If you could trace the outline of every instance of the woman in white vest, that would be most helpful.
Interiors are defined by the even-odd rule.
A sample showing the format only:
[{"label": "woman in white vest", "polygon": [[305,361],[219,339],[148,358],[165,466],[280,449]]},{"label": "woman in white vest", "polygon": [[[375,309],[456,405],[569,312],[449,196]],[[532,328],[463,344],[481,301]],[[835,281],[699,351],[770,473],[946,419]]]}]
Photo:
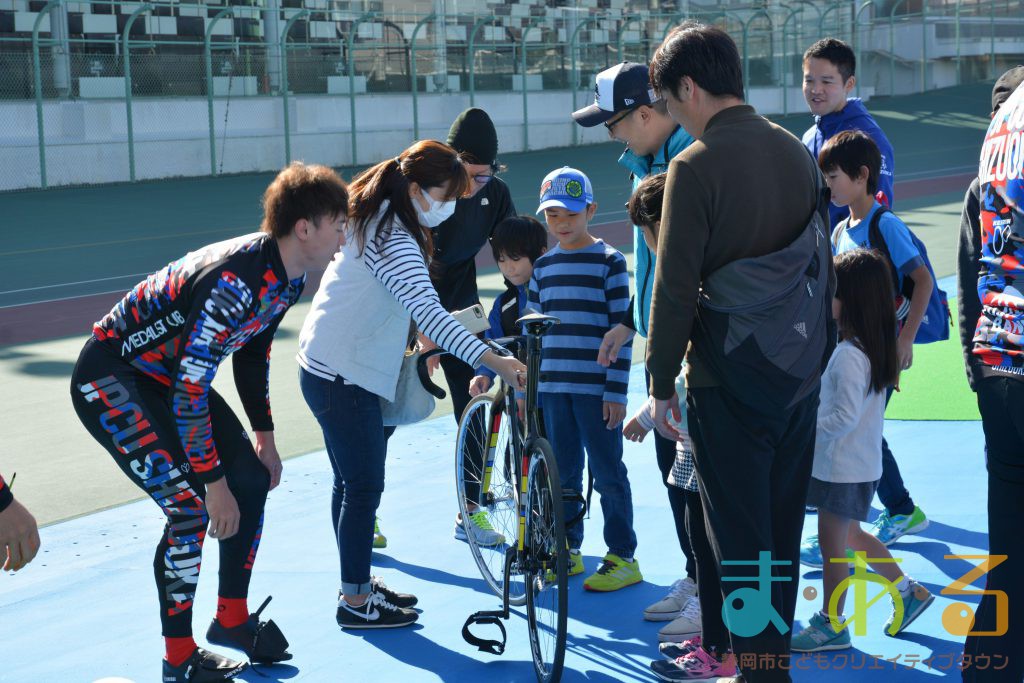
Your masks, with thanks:
[{"label": "woman in white vest", "polygon": [[383,426],[380,398],[393,401],[412,320],[421,333],[471,366],[486,365],[512,384],[520,384],[526,368],[514,358],[499,357],[444,310],[428,275],[427,256],[433,253],[430,230],[452,214],[456,199],[466,194],[471,182],[455,150],[442,143],[428,140],[415,143],[395,158],[379,163],[357,176],[350,186],[350,209],[346,245],[327,268],[302,329],[299,346],[300,382],[304,398],[321,426],[334,473],[332,511],[341,563],[341,588],[336,619],[342,628],[383,628],[405,626],[416,622],[415,596],[394,592],[370,574],[375,515],[383,489],[387,440],[395,428]]}]

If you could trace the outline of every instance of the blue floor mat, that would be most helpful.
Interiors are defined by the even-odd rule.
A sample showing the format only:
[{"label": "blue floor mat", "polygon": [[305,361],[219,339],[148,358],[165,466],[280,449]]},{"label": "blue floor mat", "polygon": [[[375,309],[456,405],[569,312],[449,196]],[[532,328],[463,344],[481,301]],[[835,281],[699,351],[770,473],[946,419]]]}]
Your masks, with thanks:
[{"label": "blue floor mat", "polygon": [[[285,666],[261,667],[242,676],[249,681],[529,681],[533,675],[523,611],[514,614],[508,624],[508,648],[503,657],[480,653],[463,642],[459,631],[470,612],[499,606],[480,578],[465,545],[454,538],[453,418],[447,416],[398,431],[392,441],[380,517],[390,547],[374,553],[374,571],[393,587],[419,595],[422,618],[414,628],[374,632],[340,632],[334,620],[339,564],[328,511],[332,476],[323,452],[286,461],[283,484],[270,495],[263,538],[251,589],[253,608],[267,595],[275,596],[265,616],[275,619],[291,642],[295,658]],[[36,561],[20,574],[0,577],[0,681],[95,681],[109,676],[136,681],[158,681],[162,646],[151,562],[163,522],[157,507],[144,500],[49,527],[42,531],[44,549]],[[945,559],[946,554],[981,554],[987,549],[982,425],[976,422],[888,422],[885,431],[912,495],[931,518],[929,529],[892,546],[904,569],[936,594],[936,602],[899,639],[881,635],[889,604],[885,598],[867,612],[868,635],[855,637],[853,651],[790,661],[794,681],[913,681],[960,675],[956,667],[963,639],[945,631],[942,612],[959,598],[938,593],[970,569],[968,561]],[[571,579],[569,637],[564,681],[652,681],[649,664],[656,654],[658,624],[642,621],[642,608],[662,597],[668,586],[682,574],[682,561],[649,436],[643,444],[626,443],[626,460],[633,489],[639,560],[646,582],[613,594],[584,593],[581,576]],[[194,627],[200,643],[216,604],[217,543],[209,542],[197,596]],[[583,550],[590,573],[603,553],[597,494]],[[629,415],[641,404],[644,384],[641,365],[632,371]],[[819,601],[800,598],[797,629],[820,607]],[[806,570],[800,588],[820,588],[820,571]],[[804,528],[812,533],[817,522],[809,515]]]}]

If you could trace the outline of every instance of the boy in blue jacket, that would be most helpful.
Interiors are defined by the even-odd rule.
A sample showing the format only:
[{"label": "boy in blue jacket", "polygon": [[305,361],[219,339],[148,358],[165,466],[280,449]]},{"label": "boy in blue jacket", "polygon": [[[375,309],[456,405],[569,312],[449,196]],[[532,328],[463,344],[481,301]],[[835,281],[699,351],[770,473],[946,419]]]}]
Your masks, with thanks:
[{"label": "boy in blue jacket", "polygon": [[[493,339],[521,334],[521,330],[515,325],[515,321],[527,314],[527,286],[533,274],[533,264],[547,249],[547,231],[539,221],[529,216],[511,216],[500,222],[495,228],[490,240],[493,256],[505,280],[506,290],[495,299],[488,317],[490,328],[483,333],[486,338]],[[488,391],[495,376],[488,368],[481,366],[470,384],[470,395],[475,396]]]},{"label": "boy in blue jacket", "polygon": [[[818,159],[821,149],[828,140],[843,130],[861,130],[873,140],[881,152],[882,161],[876,197],[881,204],[893,209],[894,158],[893,149],[885,135],[859,98],[849,96],[856,82],[855,71],[856,61],[855,54],[848,44],[835,38],[824,38],[814,43],[805,53],[803,59],[803,94],[810,110],[815,117],[815,124],[804,133],[802,140],[814,159]],[[832,229],[849,214],[848,208],[832,204],[829,208]]]}]

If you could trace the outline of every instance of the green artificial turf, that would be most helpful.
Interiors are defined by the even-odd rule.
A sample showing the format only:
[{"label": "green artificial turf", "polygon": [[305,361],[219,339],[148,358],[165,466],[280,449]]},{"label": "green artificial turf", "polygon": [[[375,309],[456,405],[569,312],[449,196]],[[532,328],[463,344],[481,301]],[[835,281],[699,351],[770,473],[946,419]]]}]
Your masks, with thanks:
[{"label": "green artificial turf", "polygon": [[[915,345],[913,367],[902,375],[899,392],[892,396],[885,418],[901,420],[980,420],[974,393],[969,388],[964,367],[963,357],[955,324],[950,330],[950,338],[946,341],[929,344]],[[956,321],[956,300],[950,299],[950,306]]]}]

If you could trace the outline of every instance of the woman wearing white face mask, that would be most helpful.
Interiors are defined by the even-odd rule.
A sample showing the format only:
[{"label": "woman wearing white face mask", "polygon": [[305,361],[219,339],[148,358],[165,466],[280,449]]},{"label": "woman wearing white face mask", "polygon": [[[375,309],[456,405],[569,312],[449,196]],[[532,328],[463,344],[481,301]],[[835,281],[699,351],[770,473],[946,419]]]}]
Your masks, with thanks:
[{"label": "woman wearing white face mask", "polygon": [[328,267],[303,326],[299,344],[300,384],[306,401],[321,426],[334,473],[332,511],[341,563],[341,592],[335,617],[342,628],[379,628],[405,626],[417,621],[414,596],[393,592],[370,574],[375,515],[384,485],[384,467],[388,438],[395,428],[383,426],[380,398],[393,400],[412,319],[421,333],[470,365],[484,364],[515,385],[526,368],[515,359],[497,356],[443,310],[429,276],[426,258],[432,253],[431,229],[453,213],[455,199],[466,193],[470,181],[455,150],[439,142],[421,140],[391,160],[378,163],[355,178],[349,188],[351,200],[346,245]]}]

